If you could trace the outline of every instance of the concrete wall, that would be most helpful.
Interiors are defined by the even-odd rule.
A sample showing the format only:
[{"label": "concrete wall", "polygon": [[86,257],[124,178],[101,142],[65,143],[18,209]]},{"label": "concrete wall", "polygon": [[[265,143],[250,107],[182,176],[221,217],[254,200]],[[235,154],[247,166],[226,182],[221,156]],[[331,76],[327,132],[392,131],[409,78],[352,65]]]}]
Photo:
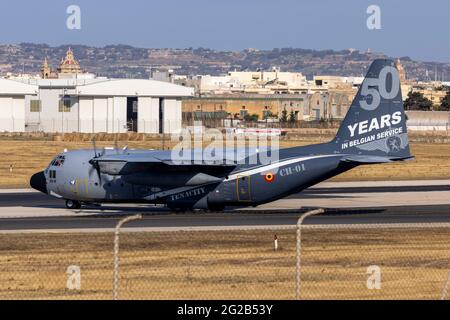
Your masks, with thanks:
[{"label": "concrete wall", "polygon": [[[40,89],[38,96],[27,96],[25,99],[26,127],[26,131],[62,132],[78,132],[79,128],[79,104],[78,97],[72,96],[70,98],[71,107],[69,112],[60,112],[59,108],[59,104],[65,92],[61,89]],[[31,100],[41,100],[41,112],[31,112],[30,108]]]},{"label": "concrete wall", "polygon": [[107,128],[107,132],[112,133],[123,133],[127,132],[126,121],[127,112],[126,107],[127,104],[126,97],[108,97],[108,107],[107,111],[108,115]]},{"label": "concrete wall", "polygon": [[93,124],[94,128],[93,132],[95,133],[106,132],[108,131],[107,125],[108,115],[108,98],[106,97],[95,97],[93,100]]},{"label": "concrete wall", "polygon": [[25,132],[25,96],[13,96],[9,97],[5,96],[0,96],[0,132]]},{"label": "concrete wall", "polygon": [[76,108],[78,112],[77,117],[74,121],[76,124],[77,129],[73,131],[65,131],[68,132],[95,133],[107,132],[110,133],[122,133],[127,132],[126,125],[126,97],[87,97],[84,96],[77,98]]},{"label": "concrete wall", "polygon": [[145,97],[138,97],[138,132],[145,133],[159,133],[159,98]]},{"label": "concrete wall", "polygon": [[79,117],[79,122],[80,122],[79,126],[81,134],[82,133],[93,133],[94,131],[93,116],[93,109],[94,111],[93,104],[94,100],[90,97],[80,97],[79,100],[79,110],[80,108]]},{"label": "concrete wall", "polygon": [[163,132],[168,134],[174,132],[181,130],[182,114],[182,105],[181,100],[169,99],[164,99],[163,108],[163,117],[164,121],[163,128]]},{"label": "concrete wall", "polygon": [[407,123],[408,129],[412,130],[421,131],[448,131],[450,128],[450,112],[442,111],[406,111],[407,119],[408,117]]}]

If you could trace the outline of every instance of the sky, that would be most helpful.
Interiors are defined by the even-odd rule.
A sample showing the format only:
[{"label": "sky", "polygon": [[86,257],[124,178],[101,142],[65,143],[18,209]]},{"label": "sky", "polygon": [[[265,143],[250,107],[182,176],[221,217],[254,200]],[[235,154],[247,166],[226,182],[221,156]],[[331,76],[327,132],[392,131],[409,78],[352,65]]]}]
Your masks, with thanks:
[{"label": "sky", "polygon": [[[83,44],[101,47],[113,44],[124,44],[147,48],[176,48],[201,47],[219,50],[238,51],[247,48],[268,49],[288,47],[310,49],[331,49],[338,50],[352,48],[364,51],[369,48],[373,51],[382,52],[394,57],[409,56],[415,60],[450,62],[450,48],[448,16],[450,9],[450,0],[409,1],[391,0],[235,0],[129,0],[125,1],[107,0],[13,0],[3,0],[0,4],[0,44],[25,42],[46,43],[52,45]],[[369,5],[379,5],[381,29],[368,30],[367,21],[370,15],[366,12]],[[66,11],[71,4],[80,7],[80,29],[68,29],[66,22],[70,15]]]}]

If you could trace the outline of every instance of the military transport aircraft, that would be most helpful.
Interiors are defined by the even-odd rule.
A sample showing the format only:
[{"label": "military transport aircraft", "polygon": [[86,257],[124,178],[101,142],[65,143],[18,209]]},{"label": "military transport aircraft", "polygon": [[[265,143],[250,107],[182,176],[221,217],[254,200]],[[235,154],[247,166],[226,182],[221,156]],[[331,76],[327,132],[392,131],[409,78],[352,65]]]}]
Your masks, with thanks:
[{"label": "military transport aircraft", "polygon": [[279,156],[277,160],[266,163],[258,158],[254,164],[225,161],[221,163],[187,162],[179,163],[172,160],[172,151],[114,149],[97,152],[95,145],[93,150],[67,151],[57,156],[45,171],[33,175],[30,182],[33,188],[51,196],[66,200],[66,208],[71,209],[79,209],[84,204],[119,203],[141,203],[164,204],[175,210],[201,209],[214,210],[221,210],[228,206],[255,206],[276,200],[301,191],[320,182],[361,165],[383,163],[412,159],[410,152],[399,77],[393,61],[388,59],[378,59],[373,62],[334,139],[327,143],[278,150]]}]

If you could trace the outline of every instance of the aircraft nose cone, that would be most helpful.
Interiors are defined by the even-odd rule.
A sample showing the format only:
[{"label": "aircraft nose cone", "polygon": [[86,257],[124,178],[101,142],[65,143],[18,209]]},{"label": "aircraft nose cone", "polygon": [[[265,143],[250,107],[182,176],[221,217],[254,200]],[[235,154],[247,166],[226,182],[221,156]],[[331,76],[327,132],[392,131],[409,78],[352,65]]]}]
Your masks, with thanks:
[{"label": "aircraft nose cone", "polygon": [[40,172],[33,175],[30,180],[30,184],[32,188],[41,192],[47,194],[47,186],[46,179],[44,173],[45,172]]}]

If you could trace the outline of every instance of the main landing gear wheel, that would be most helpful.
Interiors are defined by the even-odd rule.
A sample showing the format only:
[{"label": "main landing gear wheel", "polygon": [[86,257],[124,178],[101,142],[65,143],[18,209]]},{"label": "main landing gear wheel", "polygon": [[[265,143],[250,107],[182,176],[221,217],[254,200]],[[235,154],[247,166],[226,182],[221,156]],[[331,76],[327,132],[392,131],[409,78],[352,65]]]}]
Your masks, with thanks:
[{"label": "main landing gear wheel", "polygon": [[208,208],[209,211],[212,212],[220,212],[224,211],[225,207],[226,206],[218,205],[209,205]]},{"label": "main landing gear wheel", "polygon": [[72,210],[81,209],[81,203],[77,201],[71,200],[67,200],[66,203],[66,208]]}]

